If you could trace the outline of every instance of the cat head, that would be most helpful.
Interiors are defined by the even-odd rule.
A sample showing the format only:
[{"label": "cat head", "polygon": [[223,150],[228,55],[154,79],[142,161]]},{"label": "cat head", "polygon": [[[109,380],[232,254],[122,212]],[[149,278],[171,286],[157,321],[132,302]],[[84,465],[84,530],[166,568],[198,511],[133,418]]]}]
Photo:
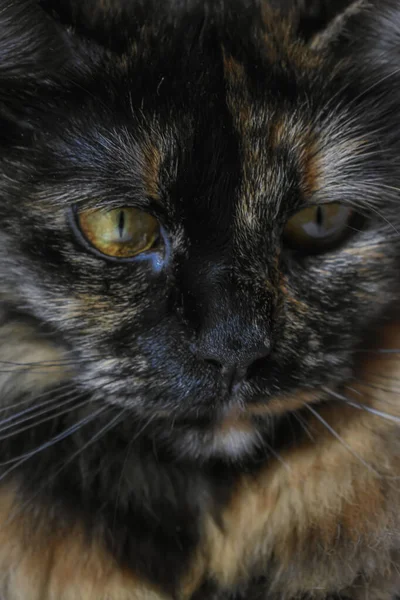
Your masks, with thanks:
[{"label": "cat head", "polygon": [[1,10],[0,124],[0,267],[2,314],[2,360],[31,366],[0,378],[1,403],[6,406],[24,394],[35,400],[36,395],[68,381],[95,406],[113,406],[124,413],[133,433],[144,427],[157,445],[172,448],[178,456],[238,458],[255,449],[283,415],[327,398],[326,387],[334,389],[354,374],[359,349],[398,297],[399,240],[399,78],[397,39],[400,34],[400,12],[395,2],[337,2],[334,11],[329,3],[186,2],[164,7],[156,2],[38,2],[21,0]]}]

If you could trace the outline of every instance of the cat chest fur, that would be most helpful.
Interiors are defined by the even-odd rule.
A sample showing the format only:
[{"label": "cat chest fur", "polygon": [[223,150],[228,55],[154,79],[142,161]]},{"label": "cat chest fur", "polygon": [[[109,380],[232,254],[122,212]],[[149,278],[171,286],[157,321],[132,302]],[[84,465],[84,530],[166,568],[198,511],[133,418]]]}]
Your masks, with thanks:
[{"label": "cat chest fur", "polygon": [[[342,441],[330,435],[318,421],[308,423],[313,435],[294,450],[283,451],[280,458],[257,472],[232,478],[230,495],[212,509],[213,498],[207,500],[208,509],[198,515],[199,541],[187,557],[187,548],[182,548],[181,565],[176,564],[176,573],[181,572],[180,581],[174,581],[175,591],[167,590],[154,569],[151,584],[141,557],[131,556],[131,565],[104,547],[104,531],[87,536],[84,523],[77,520],[73,528],[62,521],[62,511],[56,517],[41,504],[28,506],[18,491],[16,484],[3,485],[0,497],[1,522],[0,565],[2,596],[8,600],[186,600],[193,598],[225,598],[243,589],[243,598],[252,600],[252,580],[266,578],[265,591],[253,598],[300,598],[307,592],[310,598],[325,598],[332,593],[348,594],[352,598],[391,598],[399,577],[394,566],[398,547],[394,541],[400,526],[397,508],[399,499],[395,476],[400,472],[400,460],[391,458],[397,435],[395,425],[367,413],[360,415],[352,409],[338,411],[329,406],[318,413],[335,427]],[[398,371],[398,361],[382,358],[369,364],[358,392],[366,393],[366,384],[373,381],[377,370],[392,375]],[[392,389],[369,399],[377,411],[394,398]],[[165,557],[160,553],[158,560],[161,565]],[[128,535],[135,536],[134,526]]]}]

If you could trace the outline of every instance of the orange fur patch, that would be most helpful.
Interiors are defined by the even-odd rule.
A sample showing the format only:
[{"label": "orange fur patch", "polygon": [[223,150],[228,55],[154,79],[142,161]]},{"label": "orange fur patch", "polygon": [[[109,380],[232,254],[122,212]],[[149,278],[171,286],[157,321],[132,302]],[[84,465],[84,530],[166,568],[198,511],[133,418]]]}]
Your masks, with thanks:
[{"label": "orange fur patch", "polygon": [[279,63],[283,66],[290,64],[301,70],[309,70],[317,68],[321,65],[322,57],[306,44],[298,40],[293,25],[293,18],[296,18],[294,9],[285,20],[278,11],[272,9],[268,2],[263,2],[261,5],[264,28],[265,32],[263,38],[266,51],[266,56],[271,63]]},{"label": "orange fur patch", "polygon": [[[386,491],[390,489],[347,449],[352,448],[367,462],[377,469],[376,459],[386,455],[382,439],[366,428],[364,422],[357,422],[350,410],[347,415],[347,425],[339,429],[346,446],[317,425],[313,441],[304,442],[302,447],[290,452],[282,452],[282,462],[276,461],[255,478],[244,476],[238,484],[234,499],[223,515],[223,528],[219,527],[210,517],[206,520],[205,537],[209,555],[209,568],[220,585],[227,587],[246,579],[250,573],[268,574],[273,577],[275,590],[283,594],[298,594],[323,584],[326,590],[350,586],[357,571],[363,569],[364,550],[369,549],[369,563],[378,574],[391,563],[389,532],[400,528],[396,517],[398,502],[388,512]],[[398,461],[393,461],[390,465],[386,462],[384,474],[393,473],[393,466],[400,472]],[[315,563],[311,558],[318,547],[319,562]],[[348,557],[349,567],[341,570],[342,563]]]},{"label": "orange fur patch", "polygon": [[[208,558],[208,568],[220,585],[227,588],[247,578],[250,573],[268,574],[272,579],[272,590],[284,599],[313,589],[314,598],[323,598],[329,591],[352,590],[360,598],[368,598],[367,594],[381,586],[380,598],[389,599],[400,579],[393,557],[400,537],[400,518],[398,509],[400,498],[400,448],[398,424],[339,401],[337,405],[314,406],[307,424],[312,437],[306,438],[295,448],[281,452],[281,461],[275,460],[256,476],[242,475],[232,501],[223,514],[222,528],[208,516],[205,525],[205,542]],[[359,372],[361,381],[354,389],[353,394],[365,389],[377,375],[391,378],[385,389],[380,388],[364,398],[363,403],[374,409],[388,412],[388,402],[394,403],[389,412],[400,417],[400,393],[395,384],[400,374],[400,356],[377,355],[365,360]],[[400,326],[391,325],[381,338],[387,348],[400,346]],[[362,582],[356,575],[363,572]]]},{"label": "orange fur patch", "polygon": [[0,495],[0,597],[6,600],[167,600],[165,596],[133,575],[121,569],[103,548],[101,542],[88,541],[79,526],[66,530],[62,526],[56,531],[50,531],[45,523],[42,530],[37,529],[33,530],[27,514],[23,514],[19,507],[15,489],[3,486]]},{"label": "orange fur patch", "polygon": [[247,86],[247,78],[244,66],[231,56],[226,54],[225,50],[222,49],[223,55],[224,75],[228,85],[227,103],[233,117],[236,129],[244,137],[251,123],[251,102]]},{"label": "orange fur patch", "polygon": [[305,143],[302,155],[302,179],[301,186],[306,200],[308,200],[320,189],[321,183],[321,169],[318,150],[316,144],[310,140]]},{"label": "orange fur patch", "polygon": [[160,195],[159,192],[159,175],[162,158],[161,153],[158,147],[148,142],[143,148],[143,155],[144,159],[143,172],[144,190],[146,195],[153,200],[159,200]]}]

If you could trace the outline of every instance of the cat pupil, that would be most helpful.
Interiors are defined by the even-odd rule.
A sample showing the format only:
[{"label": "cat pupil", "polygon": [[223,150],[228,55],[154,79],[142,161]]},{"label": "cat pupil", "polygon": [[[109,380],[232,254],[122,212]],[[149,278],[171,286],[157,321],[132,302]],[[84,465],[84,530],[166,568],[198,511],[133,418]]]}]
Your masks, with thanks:
[{"label": "cat pupil", "polygon": [[316,217],[316,221],[319,228],[322,228],[323,222],[323,211],[322,207],[318,206],[317,208]]},{"label": "cat pupil", "polygon": [[119,214],[118,226],[119,234],[120,238],[122,238],[125,224],[125,214],[123,210],[121,210]]}]

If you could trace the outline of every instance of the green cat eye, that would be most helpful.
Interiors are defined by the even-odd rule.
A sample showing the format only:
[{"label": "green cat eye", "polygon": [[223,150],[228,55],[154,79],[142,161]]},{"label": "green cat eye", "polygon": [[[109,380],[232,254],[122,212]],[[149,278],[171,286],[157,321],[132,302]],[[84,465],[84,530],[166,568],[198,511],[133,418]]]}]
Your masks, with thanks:
[{"label": "green cat eye", "polygon": [[316,253],[325,251],[332,248],[341,242],[348,234],[350,230],[349,226],[354,216],[354,211],[350,208],[339,203],[331,203],[327,204],[311,206],[299,211],[287,221],[284,231],[284,242],[293,249],[311,253]]},{"label": "green cat eye", "polygon": [[160,238],[160,224],[156,218],[147,213],[132,207],[121,207],[112,210],[92,209],[76,212],[76,220],[81,233],[87,242],[95,249],[106,256],[118,259],[129,259],[152,249]]}]

